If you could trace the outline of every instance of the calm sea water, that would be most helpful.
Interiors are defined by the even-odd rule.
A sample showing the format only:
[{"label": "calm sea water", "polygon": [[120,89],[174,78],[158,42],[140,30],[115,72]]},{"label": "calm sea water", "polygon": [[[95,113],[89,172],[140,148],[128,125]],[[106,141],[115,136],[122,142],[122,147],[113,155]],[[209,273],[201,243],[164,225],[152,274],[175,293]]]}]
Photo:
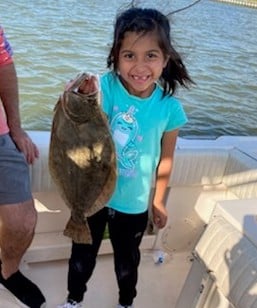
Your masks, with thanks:
[{"label": "calm sea water", "polygon": [[[206,0],[202,0],[199,4],[171,16],[172,36],[176,47],[183,57],[189,71],[197,85],[188,90],[180,89],[176,95],[181,99],[190,121],[180,132],[180,136],[189,137],[216,137],[222,135],[257,135],[257,10],[253,9]],[[71,0],[10,0],[0,2],[0,22],[4,27],[15,52],[16,65],[19,78],[21,114],[23,124],[26,129],[40,130],[49,130],[51,126],[53,108],[66,82],[79,72],[84,71],[102,74],[106,69],[106,58],[112,37],[113,23],[115,16],[119,9],[126,7],[129,2],[113,0],[83,0],[79,1]],[[172,1],[158,0],[140,1],[144,6],[155,7],[167,14],[191,3],[189,0],[176,0]]]}]

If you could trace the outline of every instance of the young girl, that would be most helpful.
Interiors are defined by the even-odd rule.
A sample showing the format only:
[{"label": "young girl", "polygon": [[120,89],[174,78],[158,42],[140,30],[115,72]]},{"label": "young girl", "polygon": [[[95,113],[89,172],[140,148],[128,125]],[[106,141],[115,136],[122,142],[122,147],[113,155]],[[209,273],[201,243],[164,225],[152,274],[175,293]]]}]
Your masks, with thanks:
[{"label": "young girl", "polygon": [[[115,271],[119,288],[119,300],[118,307],[133,307],[133,301],[137,293],[136,288],[140,258],[139,246],[146,228],[148,219],[148,206],[152,180],[155,179],[155,191],[151,203],[154,224],[159,228],[163,228],[167,221],[167,213],[164,203],[164,197],[172,168],[174,151],[179,128],[187,122],[187,118],[179,101],[173,95],[178,85],[186,87],[192,82],[182,61],[180,56],[171,44],[170,37],[170,28],[168,19],[158,11],[153,9],[131,8],[119,15],[116,21],[113,42],[107,62],[111,71],[101,77],[101,86],[103,102],[103,108],[108,117],[111,131],[116,148],[118,167],[118,177],[115,191],[106,207],[88,219],[93,239],[92,245],[73,243],[68,272],[68,295],[66,303],[57,307],[63,308],[76,307],[82,307],[83,296],[87,289],[86,285],[95,267],[97,254],[107,222],[114,255]],[[79,89],[86,94],[94,90],[96,86],[96,78],[93,77]]]}]

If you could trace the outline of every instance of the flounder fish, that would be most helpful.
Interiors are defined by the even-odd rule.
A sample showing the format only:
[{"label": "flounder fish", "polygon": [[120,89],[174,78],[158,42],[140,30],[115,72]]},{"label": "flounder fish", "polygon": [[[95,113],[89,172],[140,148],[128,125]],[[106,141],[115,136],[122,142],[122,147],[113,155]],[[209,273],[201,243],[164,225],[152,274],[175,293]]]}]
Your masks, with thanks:
[{"label": "flounder fish", "polygon": [[100,93],[99,89],[93,93],[87,94],[83,94],[76,91],[82,83],[89,79],[89,74],[83,73],[78,76],[69,88],[64,91],[55,106],[50,138],[49,155],[49,172],[67,206],[71,211],[71,216],[64,230],[64,235],[71,237],[74,242],[79,243],[92,243],[91,233],[87,222],[87,218],[94,214],[106,205],[114,190],[116,181],[116,158],[114,145],[106,116],[102,110],[101,105]]}]

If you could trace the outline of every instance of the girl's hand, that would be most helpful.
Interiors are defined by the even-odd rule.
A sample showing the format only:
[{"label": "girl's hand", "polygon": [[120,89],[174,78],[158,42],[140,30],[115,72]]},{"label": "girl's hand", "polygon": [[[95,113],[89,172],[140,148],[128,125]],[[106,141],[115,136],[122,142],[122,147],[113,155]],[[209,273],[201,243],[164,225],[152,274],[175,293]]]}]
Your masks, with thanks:
[{"label": "girl's hand", "polygon": [[165,226],[167,222],[168,215],[167,210],[163,203],[156,204],[156,203],[152,205],[152,207],[153,221],[157,228],[161,229],[161,228],[165,227]]},{"label": "girl's hand", "polygon": [[[77,90],[77,92],[84,94],[92,94],[98,91],[99,90],[98,81],[97,77],[93,75],[89,75],[82,83]],[[76,84],[77,79],[76,78],[74,79],[69,81],[65,86],[65,91],[69,91],[73,86],[75,82]]]},{"label": "girl's hand", "polygon": [[79,87],[78,91],[79,93],[88,94],[92,94],[98,91],[99,90],[97,77],[93,75],[92,75],[85,79],[85,80]]}]

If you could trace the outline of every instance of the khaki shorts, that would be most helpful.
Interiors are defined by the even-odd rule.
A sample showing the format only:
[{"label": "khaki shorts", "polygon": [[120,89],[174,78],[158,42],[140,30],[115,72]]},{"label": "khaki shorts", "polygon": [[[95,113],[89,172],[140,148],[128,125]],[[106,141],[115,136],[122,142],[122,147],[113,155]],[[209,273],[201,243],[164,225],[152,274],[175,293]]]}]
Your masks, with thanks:
[{"label": "khaki shorts", "polygon": [[27,163],[23,154],[19,151],[8,133],[4,135],[0,135],[0,205],[20,203],[28,200],[32,198],[30,183],[29,167]]}]

